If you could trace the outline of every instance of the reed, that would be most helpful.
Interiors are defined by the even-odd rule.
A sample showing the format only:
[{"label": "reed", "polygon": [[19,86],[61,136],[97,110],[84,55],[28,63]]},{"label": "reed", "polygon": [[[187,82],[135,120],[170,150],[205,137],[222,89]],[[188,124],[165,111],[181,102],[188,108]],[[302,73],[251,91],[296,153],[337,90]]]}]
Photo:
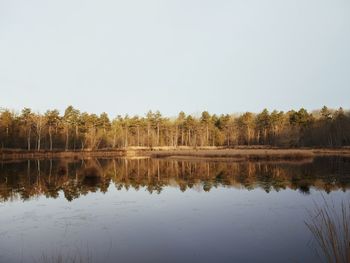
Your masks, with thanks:
[{"label": "reed", "polygon": [[324,198],[324,204],[320,206],[316,204],[314,210],[310,212],[310,219],[305,223],[315,239],[317,246],[316,250],[318,255],[323,262],[334,263],[350,263],[350,203],[341,202],[340,210],[333,202],[331,203]]},{"label": "reed", "polygon": [[92,258],[89,252],[83,255],[80,251],[76,251],[71,253],[66,254],[62,252],[59,252],[52,255],[42,254],[42,255],[37,262],[40,263],[88,263],[92,262]]}]

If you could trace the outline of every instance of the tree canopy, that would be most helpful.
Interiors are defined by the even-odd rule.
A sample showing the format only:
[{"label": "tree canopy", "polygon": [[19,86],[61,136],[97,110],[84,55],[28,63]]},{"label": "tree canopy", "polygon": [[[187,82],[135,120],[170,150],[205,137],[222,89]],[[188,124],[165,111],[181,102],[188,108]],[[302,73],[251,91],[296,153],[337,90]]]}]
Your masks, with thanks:
[{"label": "tree canopy", "polygon": [[158,111],[154,112],[150,111],[144,116],[118,116],[111,119],[105,111],[99,115],[80,111],[72,106],[68,106],[62,115],[57,109],[48,110],[44,114],[34,113],[30,108],[25,108],[19,113],[6,109],[0,109],[0,141],[2,149],[53,150],[73,150],[90,149],[88,150],[119,148],[133,146],[147,147],[170,146],[174,147],[181,146],[197,147],[202,146],[221,146],[232,147],[240,145],[265,145],[281,147],[337,147],[350,145],[350,113],[342,108],[335,110],[324,106],[321,110],[310,112],[303,108],[286,112],[275,110],[271,112],[264,108],[260,113],[245,112],[239,115],[222,114],[218,115],[204,111],[198,116],[180,112],[177,117],[170,118],[164,116]]}]

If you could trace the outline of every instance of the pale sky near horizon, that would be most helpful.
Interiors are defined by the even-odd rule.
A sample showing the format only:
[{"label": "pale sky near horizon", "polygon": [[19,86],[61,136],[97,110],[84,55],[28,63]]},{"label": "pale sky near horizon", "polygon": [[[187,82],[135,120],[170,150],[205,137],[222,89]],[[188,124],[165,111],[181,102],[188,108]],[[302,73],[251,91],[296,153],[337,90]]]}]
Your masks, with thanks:
[{"label": "pale sky near horizon", "polygon": [[92,1],[62,0],[58,1],[38,0],[0,0],[0,106],[18,110],[24,107],[30,107],[37,112],[55,108],[62,110],[71,104],[83,111],[99,113],[105,111],[113,116],[126,113],[143,115],[149,110],[159,110],[165,115],[175,115],[181,110],[191,113],[207,110],[213,113],[228,113],[248,111],[258,112],[264,108],[284,110],[303,107],[311,110],[324,106],[349,108],[350,90],[350,0],[344,0],[174,0],[130,0],[124,1],[108,0]]}]

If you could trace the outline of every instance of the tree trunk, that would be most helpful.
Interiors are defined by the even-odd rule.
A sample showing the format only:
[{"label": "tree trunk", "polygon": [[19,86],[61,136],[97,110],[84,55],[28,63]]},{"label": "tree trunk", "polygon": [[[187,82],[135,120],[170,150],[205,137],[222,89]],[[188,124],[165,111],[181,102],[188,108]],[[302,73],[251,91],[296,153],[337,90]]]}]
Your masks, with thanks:
[{"label": "tree trunk", "polygon": [[227,137],[227,146],[230,147],[230,130],[228,130]]},{"label": "tree trunk", "polygon": [[125,132],[125,147],[128,147],[128,131],[126,127]]},{"label": "tree trunk", "polygon": [[74,146],[74,151],[76,148],[76,140],[78,139],[78,135],[79,131],[78,130],[78,126],[75,126],[75,131]]},{"label": "tree trunk", "polygon": [[38,141],[37,150],[40,151],[41,147],[41,131],[39,131],[38,137]]},{"label": "tree trunk", "polygon": [[69,130],[67,127],[66,132],[66,140],[65,147],[65,151],[68,151],[69,143]]},{"label": "tree trunk", "polygon": [[206,146],[208,146],[209,142],[209,128],[207,123],[206,128]]},{"label": "tree trunk", "polygon": [[157,123],[157,146],[159,146],[160,140],[160,130],[159,123]]},{"label": "tree trunk", "polygon": [[113,148],[117,147],[116,146],[116,131],[114,131],[113,140]]},{"label": "tree trunk", "polygon": [[31,128],[29,128],[28,133],[27,141],[28,151],[32,150],[31,149]]},{"label": "tree trunk", "polygon": [[188,131],[188,144],[190,147],[191,143],[191,133],[189,129]]},{"label": "tree trunk", "polygon": [[51,126],[49,126],[49,132],[50,146],[50,150],[51,152],[53,148],[52,137],[52,133]]},{"label": "tree trunk", "polygon": [[184,133],[182,128],[181,130],[181,146],[185,145],[184,144]]},{"label": "tree trunk", "polygon": [[140,146],[140,139],[139,126],[137,126],[137,146]]},{"label": "tree trunk", "polygon": [[41,138],[42,124],[43,118],[42,120],[41,116],[38,116],[38,119],[36,121],[35,126],[36,124],[37,140],[37,150],[40,151],[41,147]]},{"label": "tree trunk", "polygon": [[247,131],[247,144],[249,147],[250,143],[250,129],[248,126]]},{"label": "tree trunk", "polygon": [[147,128],[147,142],[149,148],[150,146],[150,126],[148,123]]},{"label": "tree trunk", "polygon": [[174,141],[174,146],[177,147],[178,143],[178,126],[176,126],[176,131]]}]

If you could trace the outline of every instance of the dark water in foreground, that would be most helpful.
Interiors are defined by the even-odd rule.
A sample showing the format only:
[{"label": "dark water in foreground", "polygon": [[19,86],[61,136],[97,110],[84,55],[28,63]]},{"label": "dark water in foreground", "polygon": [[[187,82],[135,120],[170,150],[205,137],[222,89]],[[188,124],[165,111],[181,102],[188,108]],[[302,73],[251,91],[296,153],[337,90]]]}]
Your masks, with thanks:
[{"label": "dark water in foreground", "polygon": [[117,159],[113,160],[60,160],[22,161],[0,164],[0,262],[68,262],[72,260],[86,262],[320,262],[315,252],[315,241],[303,222],[309,218],[308,210],[313,209],[315,203],[322,203],[324,198],[337,204],[341,201],[350,201],[350,159],[338,157],[316,158],[313,163],[278,163],[248,162],[238,163],[173,161],[144,159],[136,160]]}]

